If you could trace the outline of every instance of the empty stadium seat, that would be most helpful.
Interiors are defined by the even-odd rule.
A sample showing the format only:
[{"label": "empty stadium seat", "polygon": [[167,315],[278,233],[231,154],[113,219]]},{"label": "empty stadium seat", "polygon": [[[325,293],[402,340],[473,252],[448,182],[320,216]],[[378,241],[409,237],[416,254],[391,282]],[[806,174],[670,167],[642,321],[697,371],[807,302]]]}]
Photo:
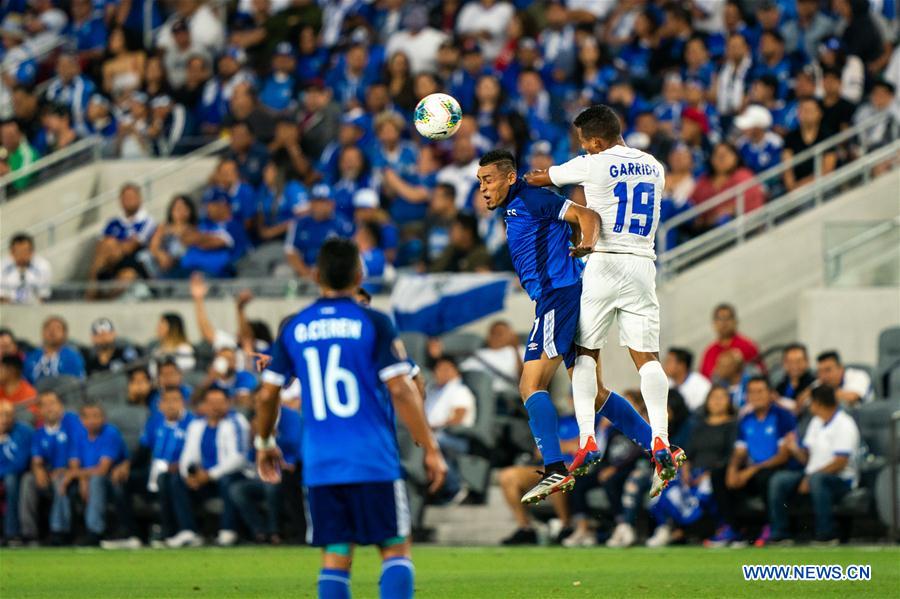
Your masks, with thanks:
[{"label": "empty stadium seat", "polygon": [[[892,327],[883,330],[880,334],[878,342],[878,356],[874,374],[875,378],[873,382],[876,386],[876,391],[883,397],[892,397],[897,395],[897,387],[890,388],[895,384],[900,386],[900,380],[896,384],[893,379],[900,379],[900,374],[894,370],[900,367],[900,327]],[[891,375],[885,385],[886,375]]]},{"label": "empty stadium seat", "polygon": [[427,359],[427,353],[426,348],[427,338],[424,334],[416,332],[403,332],[398,335],[405,347],[408,355],[415,363],[423,367]]},{"label": "empty stadium seat", "polygon": [[126,402],[127,398],[127,388],[128,382],[127,375],[123,373],[99,373],[93,375],[87,380],[86,387],[86,397],[91,400],[99,401],[109,406],[116,405],[120,405]]},{"label": "empty stadium seat", "polygon": [[892,423],[891,416],[900,409],[900,398],[890,400],[878,400],[870,402],[851,412],[859,427],[862,440],[868,447],[869,451],[876,456],[889,457],[890,441]]},{"label": "empty stadium seat", "polygon": [[469,356],[484,345],[484,340],[482,336],[472,333],[451,333],[441,337],[444,353],[455,358],[460,358]]},{"label": "empty stadium seat", "polygon": [[78,377],[64,375],[55,377],[46,377],[38,381],[35,385],[38,392],[53,391],[57,394],[66,405],[68,409],[77,409],[79,403],[84,400],[84,381]]},{"label": "empty stadium seat", "polygon": [[148,416],[148,409],[144,406],[125,403],[126,404],[111,406],[107,411],[107,421],[118,428],[130,452],[133,454],[138,447],[140,438]]},{"label": "empty stadium seat", "polygon": [[470,489],[482,495],[486,493],[489,480],[490,468],[490,461],[486,455],[478,455],[485,450],[489,450],[494,446],[495,438],[494,426],[496,409],[496,400],[492,388],[491,376],[483,372],[471,371],[463,373],[463,380],[476,396],[476,421],[472,427],[448,427],[446,432],[469,439],[478,445],[471,454],[460,456],[459,461],[460,476]]}]

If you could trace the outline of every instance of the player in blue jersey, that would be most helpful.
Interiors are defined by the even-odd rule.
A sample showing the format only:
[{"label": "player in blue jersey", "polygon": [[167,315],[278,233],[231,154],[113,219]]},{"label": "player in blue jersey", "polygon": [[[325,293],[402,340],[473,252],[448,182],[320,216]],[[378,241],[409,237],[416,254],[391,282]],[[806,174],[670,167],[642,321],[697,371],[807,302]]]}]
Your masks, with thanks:
[{"label": "player in blue jersey", "polygon": [[[597,242],[601,223],[596,213],[544,188],[532,186],[517,178],[515,158],[507,150],[494,150],[482,156],[478,173],[481,194],[489,210],[504,209],[509,249],[515,269],[523,287],[536,304],[536,318],[527,344],[519,390],[529,415],[529,424],[545,465],[543,478],[523,496],[522,503],[538,502],[555,492],[569,490],[574,484],[574,477],[585,474],[597,459],[594,437],[594,411],[598,410],[627,436],[645,446],[649,444],[650,428],[627,400],[613,392],[601,401],[602,393],[597,394],[597,401],[587,420],[579,418],[580,435],[584,441],[569,467],[565,465],[558,435],[557,414],[548,390],[549,384],[560,363],[564,361],[571,374],[576,356],[575,338],[579,322],[583,264],[579,258],[590,253]],[[570,238],[574,238],[574,247],[570,247]]]},{"label": "player in blue jersey", "polygon": [[359,251],[352,241],[332,238],[323,244],[317,259],[317,277],[323,296],[286,321],[272,350],[272,359],[263,374],[257,414],[258,434],[254,441],[260,478],[269,483],[279,482],[281,457],[274,436],[280,388],[291,376],[299,379],[302,389],[303,436],[302,440],[303,480],[306,487],[309,519],[307,537],[312,545],[323,547],[323,564],[318,583],[319,597],[350,598],[350,569],[354,545],[378,545],[384,562],[380,582],[381,597],[402,598],[413,597],[413,568],[410,556],[410,521],[395,432],[395,411],[425,453],[425,467],[434,492],[443,485],[447,467],[424,415],[422,404],[410,378],[410,364],[388,316],[357,304],[354,297],[363,277]]}]

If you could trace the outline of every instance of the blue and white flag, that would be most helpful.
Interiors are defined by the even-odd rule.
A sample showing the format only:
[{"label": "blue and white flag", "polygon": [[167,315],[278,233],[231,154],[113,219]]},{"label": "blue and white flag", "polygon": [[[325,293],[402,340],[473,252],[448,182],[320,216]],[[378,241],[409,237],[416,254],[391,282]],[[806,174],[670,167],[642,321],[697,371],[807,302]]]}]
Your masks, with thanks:
[{"label": "blue and white flag", "polygon": [[394,286],[391,298],[391,303],[397,328],[401,332],[415,331],[431,336],[437,336],[502,310],[510,278],[508,275],[447,273],[449,274],[411,275],[401,276]]}]

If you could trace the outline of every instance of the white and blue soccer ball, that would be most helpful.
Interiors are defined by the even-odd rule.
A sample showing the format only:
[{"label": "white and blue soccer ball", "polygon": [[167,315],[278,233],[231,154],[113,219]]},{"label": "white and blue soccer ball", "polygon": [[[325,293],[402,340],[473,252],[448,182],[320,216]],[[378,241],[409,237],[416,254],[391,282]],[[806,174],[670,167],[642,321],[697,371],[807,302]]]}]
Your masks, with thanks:
[{"label": "white and blue soccer ball", "polygon": [[420,100],[416,107],[414,115],[415,127],[422,136],[432,140],[442,140],[453,136],[459,128],[462,118],[462,110],[457,100],[449,95],[441,93],[433,93]]}]

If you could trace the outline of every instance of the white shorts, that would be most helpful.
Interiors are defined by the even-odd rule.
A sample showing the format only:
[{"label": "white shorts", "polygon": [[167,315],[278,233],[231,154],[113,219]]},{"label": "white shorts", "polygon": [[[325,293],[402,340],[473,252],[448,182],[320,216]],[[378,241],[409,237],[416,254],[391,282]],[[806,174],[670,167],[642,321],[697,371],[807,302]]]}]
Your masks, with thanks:
[{"label": "white shorts", "polygon": [[589,256],[583,276],[583,286],[578,331],[575,343],[588,349],[602,349],[605,345],[610,326],[614,321],[618,322],[620,344],[640,352],[659,352],[659,305],[656,293],[656,269],[653,260],[635,255],[595,252]]}]

